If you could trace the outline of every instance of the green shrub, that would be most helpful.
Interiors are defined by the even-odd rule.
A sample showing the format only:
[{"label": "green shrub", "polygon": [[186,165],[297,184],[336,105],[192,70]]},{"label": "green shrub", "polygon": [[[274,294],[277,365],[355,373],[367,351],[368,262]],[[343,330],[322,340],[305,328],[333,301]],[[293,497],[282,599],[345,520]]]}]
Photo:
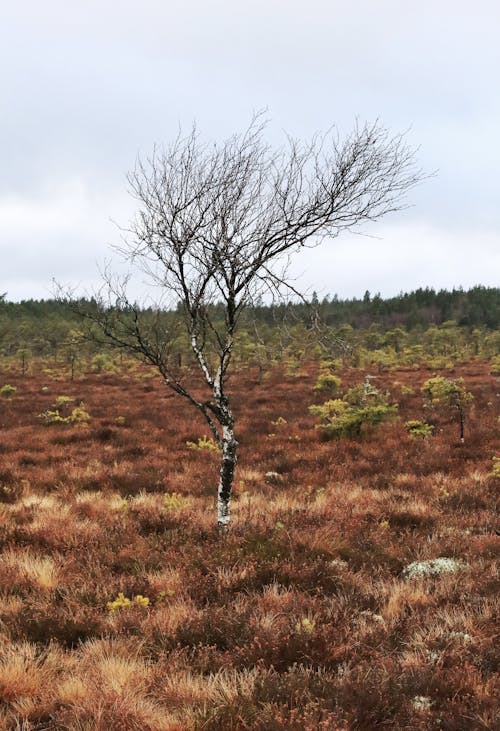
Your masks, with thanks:
[{"label": "green shrub", "polygon": [[488,475],[489,477],[496,478],[500,478],[500,457],[494,456],[493,459],[493,466],[492,470]]},{"label": "green shrub", "polygon": [[423,394],[427,406],[449,406],[457,408],[465,405],[471,401],[473,397],[471,393],[466,391],[463,378],[459,378],[454,380],[441,376],[435,376],[424,383],[421,390]]},{"label": "green shrub", "polygon": [[186,441],[186,445],[190,450],[199,451],[219,451],[219,447],[215,441],[211,438],[205,436],[200,438],[199,438],[197,442]]},{"label": "green shrub", "polygon": [[316,405],[309,407],[310,412],[319,417],[321,422],[316,427],[329,439],[333,439],[345,437],[359,437],[362,433],[365,426],[369,425],[376,426],[397,412],[397,405],[389,403],[389,396],[374,387],[368,377],[364,383],[356,386],[348,390],[342,399],[329,400],[322,405]]},{"label": "green shrub", "polygon": [[79,406],[74,408],[68,416],[62,416],[59,409],[47,410],[37,416],[47,425],[59,423],[60,424],[88,424],[91,418],[88,412],[84,409],[82,404]]},{"label": "green shrub", "polygon": [[396,351],[392,348],[384,349],[377,349],[371,352],[371,364],[377,366],[379,371],[381,371],[396,367],[398,363],[398,357]]},{"label": "green shrub", "polygon": [[183,507],[188,504],[188,500],[181,494],[176,492],[170,493],[165,493],[163,497],[163,501],[164,507],[170,510],[175,510]]},{"label": "green shrub", "polygon": [[491,363],[491,374],[496,375],[500,375],[500,355],[497,355],[492,358]]},{"label": "green shrub", "polygon": [[67,419],[69,423],[88,423],[91,418],[88,412],[83,408],[83,404],[79,404],[81,405],[73,409],[71,413]]},{"label": "green shrub", "polygon": [[3,397],[9,398],[10,397],[16,392],[17,388],[9,384],[6,384],[0,388],[0,395]]},{"label": "green shrub", "polygon": [[107,603],[107,607],[110,612],[115,612],[124,609],[130,608],[134,605],[146,608],[148,607],[150,602],[149,598],[139,594],[132,599],[127,598],[121,591],[115,600]]},{"label": "green shrub", "polygon": [[327,372],[323,372],[318,375],[316,383],[314,387],[314,391],[322,392],[327,391],[335,395],[339,390],[341,385],[341,379],[337,376]]},{"label": "green shrub", "polygon": [[328,359],[320,361],[320,368],[322,372],[327,372],[332,373],[342,368],[342,361],[339,357],[334,359]]},{"label": "green shrub", "polygon": [[466,390],[463,378],[454,379],[448,379],[442,376],[435,376],[424,383],[421,390],[424,397],[424,406],[428,408],[434,408],[439,410],[455,412],[458,414],[460,426],[460,436],[462,443],[464,440],[464,428],[466,411],[473,398],[472,394]]},{"label": "green shrub", "polygon": [[101,373],[105,372],[108,373],[115,373],[119,370],[116,365],[109,356],[103,353],[98,353],[92,357],[91,362],[91,367],[94,372]]},{"label": "green shrub", "polygon": [[416,420],[411,420],[406,422],[405,423],[405,428],[410,436],[417,438],[426,438],[431,437],[435,427],[427,423]]},{"label": "green shrub", "polygon": [[60,381],[64,379],[64,377],[62,373],[56,369],[47,367],[42,369],[43,374],[48,378],[55,381]]},{"label": "green shrub", "polygon": [[39,414],[38,413],[38,418],[42,420],[46,424],[48,425],[56,423],[67,423],[66,418],[62,417],[58,409],[53,410],[49,409]]}]

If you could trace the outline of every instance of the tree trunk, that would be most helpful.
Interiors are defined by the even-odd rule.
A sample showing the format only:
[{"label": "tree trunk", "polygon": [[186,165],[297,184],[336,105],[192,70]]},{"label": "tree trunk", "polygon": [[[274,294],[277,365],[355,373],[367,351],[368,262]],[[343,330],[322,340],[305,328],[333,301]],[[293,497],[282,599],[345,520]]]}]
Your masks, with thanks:
[{"label": "tree trunk", "polygon": [[222,457],[218,490],[218,525],[222,528],[227,527],[230,521],[230,505],[231,495],[234,478],[234,473],[237,460],[237,451],[238,443],[235,438],[233,426],[223,426]]},{"label": "tree trunk", "polygon": [[258,385],[261,386],[263,382],[264,367],[262,363],[260,361],[258,364]]}]

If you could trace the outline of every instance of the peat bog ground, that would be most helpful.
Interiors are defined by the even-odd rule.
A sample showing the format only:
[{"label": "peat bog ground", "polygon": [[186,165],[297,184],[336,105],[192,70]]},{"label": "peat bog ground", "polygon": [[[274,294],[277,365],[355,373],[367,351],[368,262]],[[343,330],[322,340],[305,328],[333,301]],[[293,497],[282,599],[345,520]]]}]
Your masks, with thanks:
[{"label": "peat bog ground", "polygon": [[[24,377],[4,367],[0,381],[17,389],[0,400],[0,731],[151,731],[243,729],[279,730],[440,729],[451,731],[498,728],[498,595],[496,509],[499,479],[492,474],[494,456],[500,456],[499,420],[500,381],[483,361],[471,361],[443,374],[462,378],[474,397],[466,425],[465,444],[460,443],[457,424],[448,413],[425,413],[420,388],[433,371],[395,370],[378,373],[377,387],[388,390],[400,416],[354,439],[322,441],[308,406],[326,399],[313,390],[319,368],[314,363],[289,373],[276,366],[259,386],[255,372],[243,369],[232,381],[240,449],[230,531],[221,536],[216,528],[215,498],[219,457],[217,450],[189,448],[209,432],[196,411],[144,369],[58,380],[39,369]],[[430,439],[412,438],[402,426],[409,419],[427,419],[436,427]],[[63,418],[79,405],[89,416],[73,423],[51,420],[47,413],[58,410]],[[363,382],[364,372],[350,368],[340,372],[344,387]],[[417,561],[422,569],[404,571]]]}]

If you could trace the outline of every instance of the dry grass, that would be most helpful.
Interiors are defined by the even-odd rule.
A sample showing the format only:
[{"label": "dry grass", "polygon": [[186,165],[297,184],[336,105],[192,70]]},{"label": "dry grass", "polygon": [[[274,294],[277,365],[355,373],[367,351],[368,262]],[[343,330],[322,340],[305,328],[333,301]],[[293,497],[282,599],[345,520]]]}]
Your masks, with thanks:
[{"label": "dry grass", "polygon": [[[12,549],[1,553],[0,558],[0,576],[5,578],[3,584],[7,590],[18,588],[21,584],[26,583],[35,590],[49,591],[55,589],[59,582],[59,574],[56,562],[52,557],[35,555],[28,550],[16,550]],[[9,587],[5,577],[9,577],[12,582]]]},{"label": "dry grass", "polygon": [[[240,729],[282,730],[443,729],[454,731],[497,728],[498,689],[496,496],[499,482],[490,476],[493,455],[500,455],[498,424],[499,383],[479,361],[472,371],[463,365],[467,386],[476,396],[464,446],[457,443],[456,426],[434,414],[435,436],[426,441],[411,440],[401,423],[423,415],[418,388],[430,374],[411,370],[381,374],[377,385],[399,395],[403,386],[414,391],[405,395],[399,422],[384,425],[357,441],[321,442],[307,407],[319,398],[313,389],[318,369],[313,365],[289,376],[276,368],[260,388],[245,371],[235,386],[241,454],[236,477],[232,531],[221,537],[214,526],[217,454],[186,449],[207,430],[183,401],[170,397],[155,380],[133,374],[93,376],[71,383],[45,381],[43,374],[9,380],[18,390],[1,415],[0,482],[0,731],[162,731]],[[62,393],[84,403],[92,418],[88,429],[65,425],[44,426],[37,418]],[[466,567],[458,573],[408,580],[401,572],[410,562],[450,557]],[[349,369],[340,375],[347,386],[360,381],[364,374]],[[121,593],[131,604],[112,610],[107,607]]]}]

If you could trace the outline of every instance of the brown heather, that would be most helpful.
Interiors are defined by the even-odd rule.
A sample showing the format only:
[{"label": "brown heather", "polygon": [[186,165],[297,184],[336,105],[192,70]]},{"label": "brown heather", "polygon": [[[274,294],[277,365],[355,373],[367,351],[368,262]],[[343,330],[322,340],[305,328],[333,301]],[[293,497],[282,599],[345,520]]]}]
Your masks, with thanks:
[{"label": "brown heather", "polygon": [[[430,729],[457,731],[498,728],[497,553],[495,498],[499,480],[490,475],[493,456],[500,455],[498,423],[499,383],[485,362],[456,365],[452,377],[463,377],[474,398],[463,446],[447,414],[425,414],[419,388],[432,372],[410,370],[381,373],[376,384],[399,402],[399,419],[368,432],[361,440],[321,441],[308,405],[322,400],[313,389],[318,371],[314,364],[291,376],[276,368],[259,388],[253,372],[242,372],[234,383],[241,448],[231,530],[222,536],[214,525],[218,453],[186,448],[204,434],[204,425],[184,401],[171,396],[155,379],[132,374],[95,374],[73,382],[51,380],[40,372],[23,378],[4,369],[0,376],[18,390],[2,402],[0,447],[0,731],[163,731],[239,729],[281,730]],[[37,415],[51,408],[60,394],[82,401],[91,417],[89,424],[43,424]],[[457,560],[464,569],[436,577],[405,579],[401,573],[408,564],[441,557]],[[407,419],[429,420],[436,426],[432,439],[412,439],[403,427]],[[365,374],[351,369],[340,374],[346,387],[360,382]],[[131,600],[129,608],[108,609],[120,592]],[[138,595],[149,598],[148,606],[132,601]]]}]

